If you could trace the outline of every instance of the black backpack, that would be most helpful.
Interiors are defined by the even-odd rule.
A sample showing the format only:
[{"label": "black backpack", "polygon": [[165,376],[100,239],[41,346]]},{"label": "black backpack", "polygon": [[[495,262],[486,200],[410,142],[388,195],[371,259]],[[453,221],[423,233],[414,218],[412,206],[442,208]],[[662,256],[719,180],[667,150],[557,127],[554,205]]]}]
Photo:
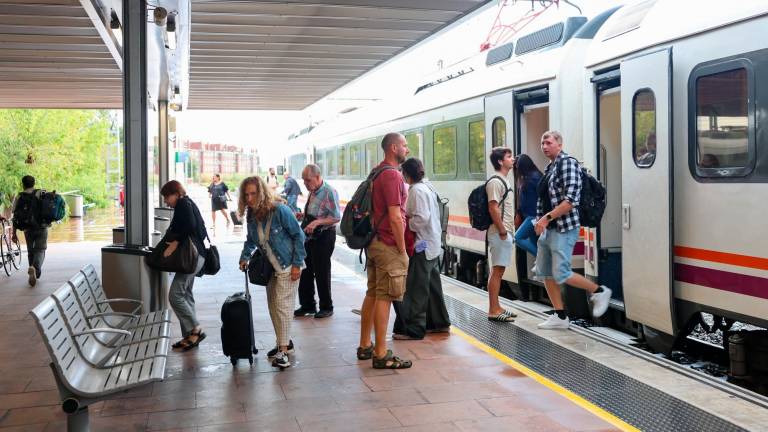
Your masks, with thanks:
[{"label": "black backpack", "polygon": [[[606,188],[584,168],[580,165],[582,187],[578,209],[579,215],[580,225],[584,227],[593,228],[598,227],[602,218],[606,205]],[[548,187],[543,187],[549,183],[550,175],[545,175],[541,180],[538,188],[539,194],[539,199],[544,201],[542,207],[545,214],[552,210],[552,206],[548,194]],[[557,169],[559,174],[562,170],[562,165],[558,165]],[[556,226],[554,220],[547,226],[552,227]],[[573,159],[578,163],[576,159],[568,156]]]},{"label": "black backpack", "polygon": [[493,222],[488,209],[488,197],[486,187],[489,182],[495,178],[499,179],[504,185],[506,190],[503,195],[500,203],[503,209],[506,199],[510,190],[503,178],[495,174],[482,185],[477,187],[470,193],[467,204],[470,221],[471,226],[475,229],[482,231],[487,230]]},{"label": "black backpack", "polygon": [[49,192],[42,190],[40,194],[39,215],[39,221],[44,224],[49,224],[63,219],[66,214],[66,205],[62,196],[55,192],[57,191]]},{"label": "black backpack", "polygon": [[381,221],[372,221],[373,217],[373,197],[372,193],[374,181],[383,171],[396,168],[386,165],[382,167],[373,169],[367,178],[360,184],[350,200],[345,207],[340,224],[340,230],[346,241],[348,247],[352,249],[363,249],[367,247],[373,239],[376,233],[376,227]]},{"label": "black backpack", "polygon": [[27,193],[23,192],[18,195],[13,213],[12,221],[15,228],[22,230],[40,229],[40,199],[36,196],[38,191],[39,190],[35,190],[31,193]]}]

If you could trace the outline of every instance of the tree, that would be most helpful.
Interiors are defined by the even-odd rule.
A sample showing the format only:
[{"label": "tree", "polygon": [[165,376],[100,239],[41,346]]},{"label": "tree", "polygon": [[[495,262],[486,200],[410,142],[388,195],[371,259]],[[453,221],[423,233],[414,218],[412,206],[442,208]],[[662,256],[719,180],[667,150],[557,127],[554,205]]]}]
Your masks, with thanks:
[{"label": "tree", "polygon": [[0,165],[3,169],[0,173],[0,205],[8,206],[20,187],[20,178],[27,174],[35,176],[39,187],[60,192],[79,189],[86,201],[102,206],[107,203],[106,177],[105,169],[106,149],[109,139],[109,118],[106,111],[78,110],[9,109],[0,111]]}]

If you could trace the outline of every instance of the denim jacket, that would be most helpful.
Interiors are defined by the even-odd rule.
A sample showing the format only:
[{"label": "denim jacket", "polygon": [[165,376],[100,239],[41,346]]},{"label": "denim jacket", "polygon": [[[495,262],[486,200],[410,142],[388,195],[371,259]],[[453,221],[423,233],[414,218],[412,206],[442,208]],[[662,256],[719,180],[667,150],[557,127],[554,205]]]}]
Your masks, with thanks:
[{"label": "denim jacket", "polygon": [[[276,258],[283,269],[292,266],[303,267],[306,254],[304,246],[305,236],[290,208],[284,204],[280,203],[276,207],[273,214],[268,242]],[[241,260],[248,261],[259,245],[257,224],[262,223],[262,228],[266,228],[267,220],[260,222],[249,218],[247,225],[247,237],[241,255]]]}]

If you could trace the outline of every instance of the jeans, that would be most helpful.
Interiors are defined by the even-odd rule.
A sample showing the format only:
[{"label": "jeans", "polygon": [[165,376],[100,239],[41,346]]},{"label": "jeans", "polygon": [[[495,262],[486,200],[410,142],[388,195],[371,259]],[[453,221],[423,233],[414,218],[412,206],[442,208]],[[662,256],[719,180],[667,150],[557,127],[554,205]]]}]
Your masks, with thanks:
[{"label": "jeans", "polygon": [[40,228],[42,229],[26,230],[24,232],[28,255],[28,260],[29,266],[35,269],[37,279],[41,276],[42,265],[44,261],[47,247],[48,229],[46,228]]},{"label": "jeans", "polygon": [[183,338],[189,336],[193,329],[199,325],[196,315],[195,308],[195,302],[192,291],[196,274],[202,269],[205,259],[199,256],[195,273],[186,274],[182,273],[175,273],[173,280],[169,289],[169,302],[179,320]]},{"label": "jeans", "polygon": [[333,304],[331,294],[331,257],[334,251],[336,236],[335,227],[330,227],[316,234],[305,243],[305,247],[307,255],[305,260],[306,268],[302,271],[299,286],[299,301],[302,309],[310,311],[315,309],[316,305],[314,297],[316,282],[320,310],[333,310]]},{"label": "jeans", "polygon": [[415,338],[424,338],[426,330],[443,329],[450,326],[450,319],[444,301],[439,268],[438,257],[428,261],[424,252],[414,254],[409,261],[409,267],[406,282],[406,291],[402,302],[393,302],[396,315],[393,333],[408,335]]},{"label": "jeans", "polygon": [[297,205],[297,201],[298,195],[287,195],[286,200],[287,198],[287,205],[295,212],[299,211],[300,210]]},{"label": "jeans", "polygon": [[536,235],[533,223],[533,217],[527,217],[516,231],[515,236],[515,242],[517,246],[535,257],[538,250],[537,246],[538,236]]}]

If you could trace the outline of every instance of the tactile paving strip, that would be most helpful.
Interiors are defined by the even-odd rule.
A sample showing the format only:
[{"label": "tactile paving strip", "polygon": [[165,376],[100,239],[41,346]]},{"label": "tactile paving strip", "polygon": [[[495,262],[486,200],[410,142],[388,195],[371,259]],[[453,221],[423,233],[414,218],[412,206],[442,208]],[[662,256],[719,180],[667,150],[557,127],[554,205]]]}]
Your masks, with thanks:
[{"label": "tactile paving strip", "polygon": [[643,431],[743,431],[747,430],[648,385],[636,380],[517,326],[489,322],[485,312],[452,297],[445,295],[445,302],[453,325],[491,347],[631,425]]}]

